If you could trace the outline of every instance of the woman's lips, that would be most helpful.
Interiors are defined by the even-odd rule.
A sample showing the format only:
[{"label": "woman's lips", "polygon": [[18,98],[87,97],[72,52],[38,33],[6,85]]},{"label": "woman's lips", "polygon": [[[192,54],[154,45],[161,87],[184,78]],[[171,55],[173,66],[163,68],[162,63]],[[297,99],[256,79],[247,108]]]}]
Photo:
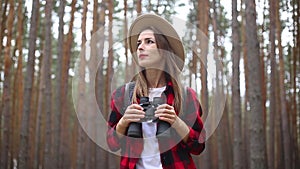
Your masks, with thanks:
[{"label": "woman's lips", "polygon": [[142,59],[148,56],[149,55],[143,54],[139,54],[139,58]]}]

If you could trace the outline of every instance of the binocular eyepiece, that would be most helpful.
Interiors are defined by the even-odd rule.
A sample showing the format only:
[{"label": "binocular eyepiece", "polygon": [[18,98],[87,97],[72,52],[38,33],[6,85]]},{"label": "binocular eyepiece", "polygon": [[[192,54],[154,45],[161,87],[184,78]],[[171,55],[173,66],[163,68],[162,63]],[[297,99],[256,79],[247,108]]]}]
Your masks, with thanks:
[{"label": "binocular eyepiece", "polygon": [[170,124],[167,122],[159,120],[154,116],[154,112],[155,112],[158,106],[165,103],[165,100],[161,97],[154,97],[152,102],[149,101],[149,97],[141,97],[140,100],[140,104],[143,108],[145,112],[145,117],[138,122],[134,122],[130,123],[127,133],[128,136],[131,137],[138,138],[142,138],[142,126],[141,122],[155,122],[157,121],[158,123],[156,135],[162,137],[170,137],[170,130],[167,130],[170,128]]}]

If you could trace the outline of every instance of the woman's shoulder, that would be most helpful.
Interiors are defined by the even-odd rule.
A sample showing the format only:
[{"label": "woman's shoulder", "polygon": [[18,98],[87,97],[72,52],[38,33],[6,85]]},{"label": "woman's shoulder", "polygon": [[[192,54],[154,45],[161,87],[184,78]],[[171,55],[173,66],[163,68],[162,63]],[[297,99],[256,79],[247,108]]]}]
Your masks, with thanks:
[{"label": "woman's shoulder", "polygon": [[195,90],[192,88],[188,86],[184,86],[182,90],[183,90],[184,94],[189,95],[197,95]]},{"label": "woman's shoulder", "polygon": [[123,84],[118,87],[113,91],[112,96],[115,98],[123,97],[126,93],[126,92],[130,92],[130,90],[133,90],[135,83],[136,82],[130,82]]}]

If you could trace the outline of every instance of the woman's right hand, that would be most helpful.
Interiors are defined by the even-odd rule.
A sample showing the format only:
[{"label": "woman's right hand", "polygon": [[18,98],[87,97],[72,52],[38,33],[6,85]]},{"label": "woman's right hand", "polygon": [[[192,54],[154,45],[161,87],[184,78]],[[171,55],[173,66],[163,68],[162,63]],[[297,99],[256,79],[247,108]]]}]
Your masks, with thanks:
[{"label": "woman's right hand", "polygon": [[127,107],[123,116],[119,121],[116,127],[117,134],[118,133],[124,135],[126,131],[127,128],[131,122],[137,122],[141,120],[141,119],[145,117],[145,113],[140,105],[136,104],[131,104],[131,105]]}]

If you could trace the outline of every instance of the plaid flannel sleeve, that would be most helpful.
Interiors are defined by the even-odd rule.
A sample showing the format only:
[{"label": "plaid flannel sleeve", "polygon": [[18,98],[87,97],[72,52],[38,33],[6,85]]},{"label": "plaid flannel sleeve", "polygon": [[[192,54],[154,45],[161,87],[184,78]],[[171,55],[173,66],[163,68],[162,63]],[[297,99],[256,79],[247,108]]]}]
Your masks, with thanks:
[{"label": "plaid flannel sleeve", "polygon": [[122,140],[119,139],[116,132],[116,126],[122,116],[122,114],[120,113],[122,109],[124,96],[125,87],[123,86],[114,91],[111,97],[111,112],[109,116],[108,122],[107,137],[107,143],[109,148],[113,151],[118,151],[121,147]]},{"label": "plaid flannel sleeve", "polygon": [[191,88],[187,88],[187,92],[185,100],[185,109],[182,111],[186,111],[182,114],[185,116],[181,118],[188,126],[190,130],[188,139],[186,143],[182,142],[181,143],[183,148],[187,150],[192,154],[198,155],[204,150],[205,146],[205,131],[203,127],[203,123],[201,118],[202,114],[202,109],[198,99],[197,98],[196,92],[192,89]]}]

